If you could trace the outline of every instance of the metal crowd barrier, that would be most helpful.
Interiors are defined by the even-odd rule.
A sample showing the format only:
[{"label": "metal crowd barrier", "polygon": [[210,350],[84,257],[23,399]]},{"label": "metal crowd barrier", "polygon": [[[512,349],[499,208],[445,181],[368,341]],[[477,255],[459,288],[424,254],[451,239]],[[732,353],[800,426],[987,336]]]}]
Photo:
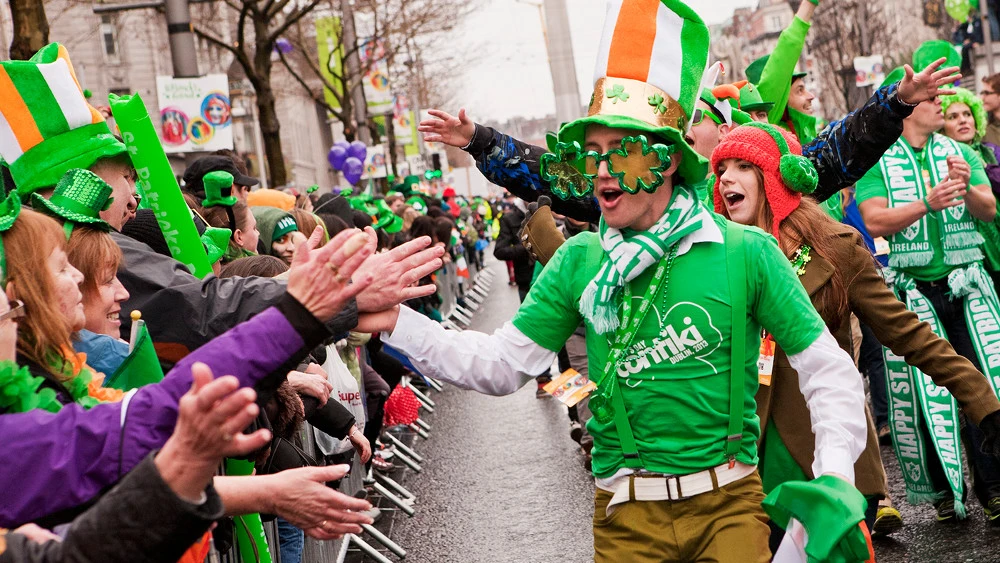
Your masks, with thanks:
[{"label": "metal crowd barrier", "polygon": [[[462,330],[470,326],[472,317],[482,305],[493,282],[494,274],[488,269],[479,270],[469,261],[469,278],[459,277],[455,263],[451,262],[438,272],[436,278],[442,303],[441,311],[446,327]],[[320,541],[305,537],[302,563],[343,563],[349,557],[355,561],[363,553],[363,560],[390,563],[394,560],[404,560],[406,556],[405,548],[395,543],[385,531],[379,530],[377,526],[365,526],[362,535],[349,535],[339,541]],[[338,491],[354,497],[370,483],[375,496],[368,499],[390,518],[401,512],[408,517],[415,515],[417,498],[396,479],[373,471],[367,474],[358,457],[354,456],[350,473],[341,481]],[[418,474],[425,459],[417,451],[419,441],[430,439],[432,427],[423,419],[419,419],[399,434],[385,430],[384,437],[394,448],[393,460],[399,460],[403,476],[407,470]],[[441,392],[442,384],[430,378],[426,378],[424,389],[417,388],[405,377],[401,384],[410,388],[421,404],[422,412],[432,414],[436,405],[430,395],[433,391]],[[273,521],[264,524],[273,563],[281,563],[277,537],[277,524]],[[206,562],[214,563],[243,563],[235,546],[224,554],[212,549]],[[320,458],[316,451],[313,426],[306,423],[301,434],[303,450],[315,458]],[[364,393],[363,382],[360,391]]]}]

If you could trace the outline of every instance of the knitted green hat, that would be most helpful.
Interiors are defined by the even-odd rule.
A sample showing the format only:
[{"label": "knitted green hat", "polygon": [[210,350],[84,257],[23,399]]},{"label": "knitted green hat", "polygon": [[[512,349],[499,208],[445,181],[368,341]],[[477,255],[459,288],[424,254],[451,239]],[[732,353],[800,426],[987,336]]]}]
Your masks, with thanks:
[{"label": "knitted green hat", "polygon": [[202,202],[203,207],[221,206],[226,207],[231,207],[237,203],[237,197],[232,195],[232,189],[234,181],[234,176],[228,172],[217,170],[205,174],[202,180],[206,197]]},{"label": "knitted green hat", "polygon": [[963,88],[954,88],[956,94],[940,96],[942,113],[946,113],[949,106],[955,103],[962,103],[969,107],[975,122],[976,132],[974,141],[978,141],[985,135],[988,122],[988,116],[985,110],[982,99],[967,89]]},{"label": "knitted green hat", "polygon": [[74,168],[89,168],[100,159],[126,154],[126,147],[112,135],[102,114],[87,103],[65,48],[56,42],[41,49],[28,61],[0,61],[0,156],[7,162],[19,196],[25,198],[38,189],[53,187],[67,171]]},{"label": "knitted green hat", "polygon": [[114,189],[101,178],[89,170],[76,168],[69,171],[60,179],[51,197],[47,200],[37,193],[31,194],[32,208],[55,217],[72,228],[72,224],[83,224],[104,231],[111,231],[111,226],[98,215],[108,208],[114,199],[111,195]]},{"label": "knitted green hat", "polygon": [[298,230],[293,216],[289,213],[278,208],[270,207],[254,206],[251,210],[257,222],[257,227],[260,234],[260,241],[269,254],[271,251],[271,246],[274,241],[279,239],[287,233]]},{"label": "knitted green hat", "polygon": [[948,59],[942,67],[961,66],[961,56],[954,46],[950,42],[941,40],[933,40],[924,42],[914,51],[912,64],[914,71],[918,73],[922,71],[935,61],[941,58]]},{"label": "knitted green hat", "polygon": [[[769,59],[770,55],[766,55],[755,60],[746,68],[745,73],[748,81],[754,84],[759,84],[760,82],[762,73]],[[808,72],[796,72],[792,74],[792,81],[807,76]]]},{"label": "knitted green hat", "polygon": [[586,117],[564,124],[560,129],[556,138],[549,138],[549,150],[557,153],[557,144],[564,146],[584,145],[588,125],[601,125],[613,128],[635,130],[657,138],[648,140],[672,145],[673,150],[683,155],[678,171],[683,180],[690,183],[701,181],[706,177],[706,162],[684,139],[684,132],[690,124],[702,85],[702,77],[708,65],[709,30],[695,11],[680,0],[619,0],[609,9],[598,51],[594,89]]}]

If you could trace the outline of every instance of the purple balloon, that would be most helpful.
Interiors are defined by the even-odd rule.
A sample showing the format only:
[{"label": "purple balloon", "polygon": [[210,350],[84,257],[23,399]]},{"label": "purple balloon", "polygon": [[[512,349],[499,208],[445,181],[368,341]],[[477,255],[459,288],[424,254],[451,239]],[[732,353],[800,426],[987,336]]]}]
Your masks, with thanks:
[{"label": "purple balloon", "polygon": [[338,147],[342,147],[345,151],[350,147],[350,143],[346,141],[342,140],[340,141],[335,142],[333,146]]},{"label": "purple balloon", "polygon": [[362,161],[355,157],[351,156],[346,159],[344,163],[343,172],[346,181],[351,184],[354,185],[359,182],[364,171],[364,165]]},{"label": "purple balloon", "polygon": [[343,169],[344,163],[348,157],[347,150],[343,147],[334,145],[328,153],[328,161],[333,169],[339,171]]},{"label": "purple balloon", "polygon": [[348,155],[357,159],[363,162],[367,155],[367,147],[363,142],[359,141],[355,141],[350,144],[348,151]]},{"label": "purple balloon", "polygon": [[278,38],[275,43],[276,48],[282,53],[286,54],[292,51],[293,47],[291,43],[285,38]]}]

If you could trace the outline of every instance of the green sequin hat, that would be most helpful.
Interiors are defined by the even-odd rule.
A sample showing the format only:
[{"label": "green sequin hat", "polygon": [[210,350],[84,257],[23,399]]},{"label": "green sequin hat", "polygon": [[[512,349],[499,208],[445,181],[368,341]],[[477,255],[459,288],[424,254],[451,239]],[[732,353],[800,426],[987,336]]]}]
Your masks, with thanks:
[{"label": "green sequin hat", "polygon": [[564,124],[556,135],[549,135],[548,146],[550,151],[556,152],[558,144],[584,146],[587,126],[593,124],[615,128],[635,130],[660,139],[648,141],[670,144],[673,150],[683,155],[678,171],[684,181],[690,183],[703,181],[707,172],[707,163],[684,139],[684,132],[689,125],[702,87],[701,80],[708,66],[709,30],[694,10],[679,0],[662,0],[652,9],[648,0],[622,0],[611,3],[605,23],[596,64],[594,89],[586,117]]},{"label": "green sequin hat", "polygon": [[38,193],[31,194],[32,208],[55,217],[65,223],[83,224],[104,231],[111,231],[110,225],[99,216],[100,212],[108,209],[114,198],[110,196],[113,191],[112,187],[94,173],[85,169],[76,168],[69,171],[59,180],[51,197],[47,200]]},{"label": "green sequin hat", "polygon": [[226,207],[231,207],[237,203],[237,197],[232,195],[232,191],[234,180],[234,176],[228,172],[217,170],[205,174],[202,180],[206,197],[202,202],[203,207],[221,206]]}]

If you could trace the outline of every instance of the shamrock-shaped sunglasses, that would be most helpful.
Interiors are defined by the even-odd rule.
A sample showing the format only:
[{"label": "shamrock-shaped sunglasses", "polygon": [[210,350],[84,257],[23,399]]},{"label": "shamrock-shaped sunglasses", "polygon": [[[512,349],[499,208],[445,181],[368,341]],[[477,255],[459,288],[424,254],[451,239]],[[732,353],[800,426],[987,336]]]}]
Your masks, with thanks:
[{"label": "shamrock-shaped sunglasses", "polygon": [[651,193],[664,183],[663,173],[671,164],[670,154],[676,151],[676,147],[657,143],[650,145],[645,135],[624,137],[619,147],[602,154],[595,151],[583,151],[578,142],[558,142],[554,152],[543,155],[540,161],[542,178],[549,183],[554,194],[563,199],[585,197],[592,194],[594,189],[593,181],[597,176],[600,163],[606,161],[611,175],[617,178],[620,188],[630,194],[636,194],[641,190]]}]

